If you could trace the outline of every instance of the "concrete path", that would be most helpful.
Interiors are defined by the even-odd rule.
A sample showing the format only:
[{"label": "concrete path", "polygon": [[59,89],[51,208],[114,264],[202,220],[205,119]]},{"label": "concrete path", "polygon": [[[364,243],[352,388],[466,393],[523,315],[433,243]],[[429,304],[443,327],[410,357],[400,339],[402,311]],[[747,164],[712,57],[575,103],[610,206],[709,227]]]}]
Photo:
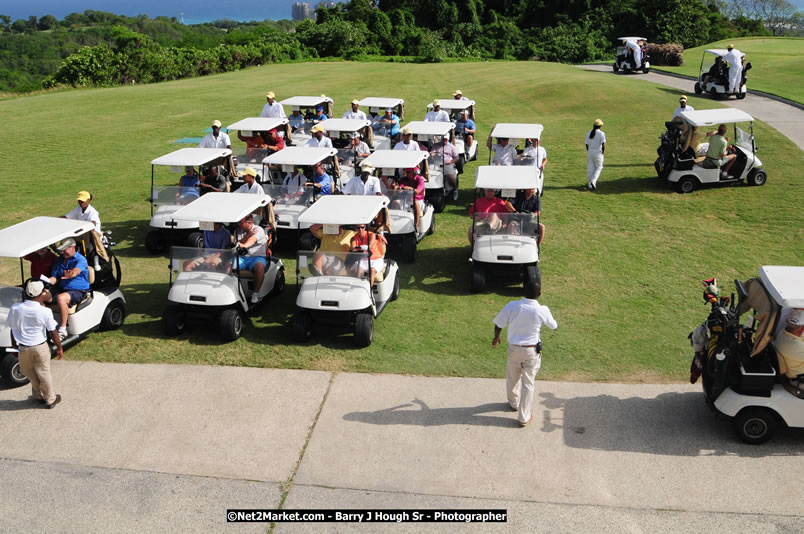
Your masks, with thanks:
[{"label": "concrete path", "polygon": [[138,365],[59,361],[53,364],[56,386],[65,399],[55,410],[43,410],[29,398],[30,387],[0,390],[0,532],[129,532],[266,531],[270,524],[225,524],[226,508],[373,508],[507,508],[510,517],[507,525],[421,524],[276,524],[276,532],[360,531],[629,532],[797,532],[804,524],[804,502],[800,497],[798,475],[804,465],[804,430],[786,430],[761,448],[738,443],[728,423],[717,421],[705,406],[698,386],[682,385],[635,385],[538,382],[533,424],[521,429],[504,401],[504,380],[419,377],[176,365]]},{"label": "concrete path", "polygon": [[[716,102],[745,111],[754,117],[773,126],[797,145],[800,149],[804,150],[804,109],[767,97],[749,93],[744,100],[739,100],[732,98],[725,100],[717,100]],[[653,70],[647,74],[634,74],[614,73],[610,64],[606,65],[579,65],[579,68],[607,73],[613,76],[621,76],[628,79],[645,81],[676,88],[688,95],[694,94],[694,81],[663,73]]]}]

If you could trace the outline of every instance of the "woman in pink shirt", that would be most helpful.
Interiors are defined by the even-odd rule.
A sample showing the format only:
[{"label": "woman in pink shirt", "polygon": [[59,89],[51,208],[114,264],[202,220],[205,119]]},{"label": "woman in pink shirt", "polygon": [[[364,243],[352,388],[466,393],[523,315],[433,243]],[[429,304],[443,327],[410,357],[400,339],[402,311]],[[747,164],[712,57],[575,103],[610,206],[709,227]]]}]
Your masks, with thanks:
[{"label": "woman in pink shirt", "polygon": [[[476,214],[487,214],[477,218],[479,223],[482,218],[482,225],[487,225],[492,231],[496,231],[500,229],[502,225],[502,221],[496,213],[508,213],[512,211],[509,203],[501,198],[495,196],[497,190],[493,189],[484,189],[484,195],[476,199],[469,212],[470,217]],[[474,220],[468,231],[468,238],[471,246],[473,244],[473,230],[475,227]]]}]

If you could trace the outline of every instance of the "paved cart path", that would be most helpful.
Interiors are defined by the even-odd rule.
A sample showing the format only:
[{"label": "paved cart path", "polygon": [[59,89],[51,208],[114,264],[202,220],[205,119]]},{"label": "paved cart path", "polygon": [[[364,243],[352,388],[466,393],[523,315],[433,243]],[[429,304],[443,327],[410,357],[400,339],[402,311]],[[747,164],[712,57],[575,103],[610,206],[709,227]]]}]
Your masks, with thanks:
[{"label": "paved cart path", "polygon": [[[660,385],[585,384],[538,381],[533,424],[521,429],[504,401],[503,379],[438,378],[203,366],[55,361],[53,367],[57,389],[65,399],[54,411],[41,409],[29,399],[30,387],[0,390],[0,532],[45,531],[118,532],[265,531],[267,524],[225,524],[226,508],[278,507],[286,490],[285,508],[506,508],[511,516],[507,525],[407,524],[401,531],[600,532],[800,531],[804,521],[804,507],[796,475],[804,464],[804,430],[785,430],[763,447],[738,443],[727,422],[717,421],[704,404],[699,387],[686,384]],[[277,532],[367,531],[364,524],[277,524]],[[399,524],[373,525],[371,532],[399,531]]]},{"label": "paved cart path", "polygon": [[[728,106],[740,109],[758,119],[771,125],[796,144],[800,149],[804,150],[804,109],[764,96],[753,93],[749,92],[744,100],[729,99],[716,101]],[[615,76],[620,76],[630,79],[650,82],[679,89],[681,94],[694,95],[694,80],[678,77],[653,70],[647,74],[632,74],[614,73],[610,64],[605,65],[579,65],[579,68],[606,73]],[[677,104],[672,101],[669,105],[671,115]],[[702,106],[694,106],[700,110]]]}]

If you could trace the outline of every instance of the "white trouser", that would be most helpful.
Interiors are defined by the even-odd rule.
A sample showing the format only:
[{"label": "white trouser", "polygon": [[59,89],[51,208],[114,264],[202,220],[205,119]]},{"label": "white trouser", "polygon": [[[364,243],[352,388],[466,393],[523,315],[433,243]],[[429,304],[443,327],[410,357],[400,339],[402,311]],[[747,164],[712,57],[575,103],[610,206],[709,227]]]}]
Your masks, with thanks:
[{"label": "white trouser", "polygon": [[596,185],[603,167],[604,155],[602,152],[595,150],[589,150],[587,160],[587,168],[588,184],[596,187]]},{"label": "white trouser", "polygon": [[642,63],[642,55],[641,48],[637,47],[637,48],[632,49],[633,51],[635,66],[634,68],[637,69],[641,67]]},{"label": "white trouser", "polygon": [[729,78],[729,92],[735,92],[740,90],[740,84],[742,71],[742,67],[739,65],[734,65],[729,68],[728,80]]},{"label": "white trouser", "polygon": [[508,351],[506,388],[508,401],[511,407],[518,410],[518,419],[521,424],[530,421],[534,394],[534,387],[535,377],[541,366],[541,356],[536,353],[535,347],[524,347],[517,345],[509,344]]}]

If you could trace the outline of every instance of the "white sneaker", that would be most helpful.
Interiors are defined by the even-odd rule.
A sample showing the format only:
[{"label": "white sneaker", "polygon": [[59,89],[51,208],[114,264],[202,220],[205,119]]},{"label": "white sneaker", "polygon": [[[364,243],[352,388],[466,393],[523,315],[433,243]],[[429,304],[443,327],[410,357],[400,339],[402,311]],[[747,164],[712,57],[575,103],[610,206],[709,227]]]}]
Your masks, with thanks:
[{"label": "white sneaker", "polygon": [[254,292],[251,296],[250,300],[252,304],[254,304],[258,303],[260,299],[258,293],[256,292]]},{"label": "white sneaker", "polygon": [[62,340],[67,337],[68,333],[66,327],[62,326],[61,325],[58,329],[58,332],[59,336]]},{"label": "white sneaker", "polygon": [[458,200],[459,192],[456,188],[454,191],[453,189],[453,200]]}]

